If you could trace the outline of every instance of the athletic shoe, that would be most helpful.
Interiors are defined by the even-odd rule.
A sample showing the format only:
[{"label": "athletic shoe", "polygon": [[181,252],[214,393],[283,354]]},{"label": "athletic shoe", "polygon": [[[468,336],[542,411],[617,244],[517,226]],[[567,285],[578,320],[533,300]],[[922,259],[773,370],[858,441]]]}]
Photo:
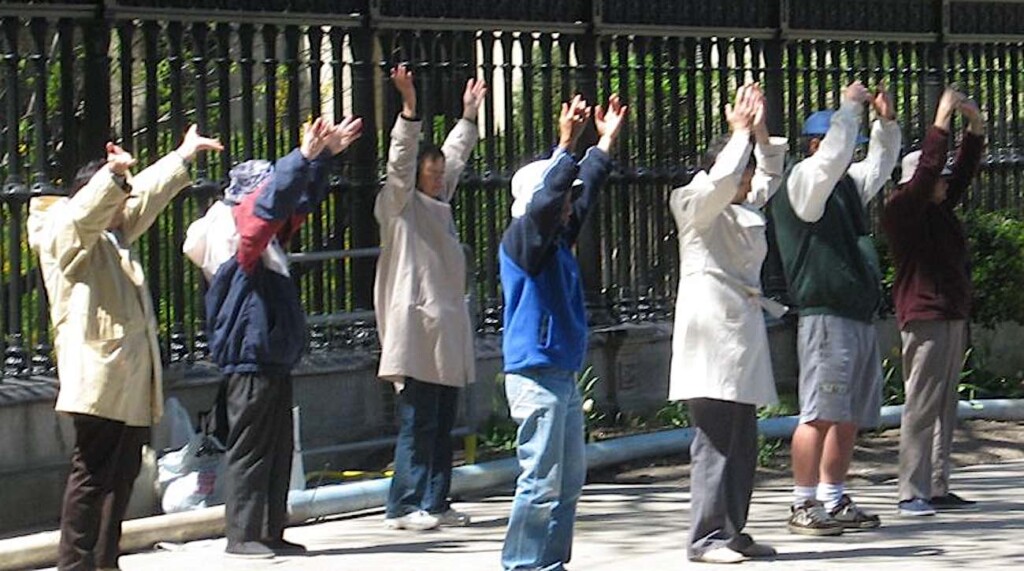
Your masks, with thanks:
[{"label": "athletic shoe", "polygon": [[977,508],[977,502],[965,499],[953,493],[948,493],[943,496],[932,497],[930,501],[931,505],[938,511],[957,510],[965,510]]},{"label": "athletic shoe", "polygon": [[471,517],[469,514],[449,508],[444,512],[437,514],[430,514],[439,519],[441,526],[468,526],[471,522]]},{"label": "athletic shoe", "polygon": [[270,559],[275,556],[275,552],[261,542],[255,541],[248,541],[244,542],[233,543],[229,542],[225,550],[225,555],[229,557],[243,559]]},{"label": "athletic shoe", "polygon": [[719,547],[707,551],[699,555],[690,558],[691,561],[703,563],[726,564],[733,564],[740,563],[747,560],[746,556],[739,552],[727,547]]},{"label": "athletic shoe", "polygon": [[843,494],[839,502],[836,507],[830,510],[829,515],[845,529],[870,529],[880,527],[880,518],[876,515],[869,514],[861,509],[853,501],[848,495]]},{"label": "athletic shoe", "polygon": [[385,527],[389,529],[402,529],[416,531],[423,531],[437,528],[441,522],[439,518],[424,511],[420,511],[412,512],[403,516],[395,518],[385,518],[384,523]]},{"label": "athletic shoe", "polygon": [[825,510],[821,502],[811,499],[807,499],[802,504],[791,506],[791,515],[788,521],[787,527],[790,532],[795,534],[817,536],[833,536],[842,534],[844,526],[831,517]]},{"label": "athletic shoe", "polygon": [[921,498],[914,498],[910,500],[903,500],[898,503],[898,514],[902,517],[910,517],[931,516],[935,515],[936,511],[930,503]]}]

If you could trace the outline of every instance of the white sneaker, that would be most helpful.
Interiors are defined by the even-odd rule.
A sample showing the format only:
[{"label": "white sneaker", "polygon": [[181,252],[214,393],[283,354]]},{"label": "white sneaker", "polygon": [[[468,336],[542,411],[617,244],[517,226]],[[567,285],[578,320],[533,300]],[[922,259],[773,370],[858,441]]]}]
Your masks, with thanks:
[{"label": "white sneaker", "polygon": [[433,515],[439,519],[440,525],[449,526],[468,526],[471,522],[471,517],[469,514],[449,508],[443,513]]},{"label": "white sneaker", "polygon": [[385,527],[389,529],[403,529],[415,531],[423,531],[437,528],[441,524],[441,520],[436,516],[430,514],[425,511],[420,510],[397,518],[385,518],[384,523]]}]

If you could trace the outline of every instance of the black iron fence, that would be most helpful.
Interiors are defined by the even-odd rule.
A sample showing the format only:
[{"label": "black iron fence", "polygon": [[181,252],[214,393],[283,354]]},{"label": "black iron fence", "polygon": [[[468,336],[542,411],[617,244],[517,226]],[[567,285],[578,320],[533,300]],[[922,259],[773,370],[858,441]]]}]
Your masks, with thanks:
[{"label": "black iron fence", "polygon": [[[297,144],[300,127],[310,116],[358,114],[366,121],[366,135],[333,165],[332,191],[292,246],[295,251],[359,250],[377,245],[372,206],[399,100],[386,81],[388,67],[408,61],[416,71],[426,137],[439,141],[461,112],[461,87],[469,76],[483,76],[492,87],[479,121],[482,137],[455,203],[460,238],[473,250],[478,326],[484,332],[501,328],[496,248],[508,219],[510,176],[521,163],[546,151],[554,141],[558,102],[577,91],[596,101],[618,91],[634,112],[615,155],[618,166],[578,247],[594,321],[657,319],[670,315],[676,263],[675,229],[666,206],[670,189],[688,180],[707,141],[725,129],[723,108],[739,83],[761,80],[769,98],[772,132],[796,138],[802,118],[817,108],[837,106],[842,87],[856,77],[872,84],[885,81],[894,93],[908,149],[922,137],[943,82],[956,81],[979,101],[991,120],[986,168],[969,201],[971,207],[1022,209],[1021,104],[1024,46],[1024,2],[967,0],[758,0],[726,2],[687,0],[451,1],[347,0],[270,1],[250,10],[228,1],[80,0],[0,4],[0,268],[0,330],[5,340],[5,374],[45,373],[50,367],[46,300],[25,234],[28,201],[33,194],[57,192],[83,161],[101,155],[103,142],[113,138],[148,163],[170,150],[190,122],[225,141],[226,151],[196,161],[195,181],[222,181],[230,165],[251,157],[276,158]],[[179,253],[185,229],[213,199],[212,185],[198,183],[176,200],[139,245],[159,314],[166,359],[178,361],[204,357],[202,277]],[[373,259],[356,256],[301,265],[296,275],[308,311],[318,316],[363,312],[372,307]],[[314,334],[319,348],[373,343],[372,323],[321,318]]]}]

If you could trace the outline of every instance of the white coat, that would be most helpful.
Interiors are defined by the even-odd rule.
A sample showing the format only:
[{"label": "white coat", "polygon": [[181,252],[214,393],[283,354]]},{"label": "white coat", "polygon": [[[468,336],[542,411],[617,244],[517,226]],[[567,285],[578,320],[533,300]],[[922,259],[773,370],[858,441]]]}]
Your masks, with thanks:
[{"label": "white coat", "polygon": [[750,132],[737,130],[717,158],[709,172],[700,171],[688,185],[674,190],[670,198],[670,208],[677,224],[680,250],[680,273],[675,315],[669,396],[670,400],[706,398],[758,405],[773,404],[777,399],[760,292],[760,271],[767,249],[764,218],[759,211],[781,184],[787,143],[783,138],[772,138],[769,144],[754,149],[757,166],[746,204],[732,204],[751,153]]},{"label": "white coat", "polygon": [[384,380],[400,383],[407,377],[429,383],[462,387],[475,379],[474,338],[466,304],[465,255],[455,229],[450,201],[478,136],[477,125],[462,118],[453,128],[441,149],[445,157],[444,189],[437,200],[416,189],[417,150],[420,122],[398,117],[392,131],[386,181],[376,200],[375,215],[380,227],[381,253],[377,265],[374,296],[378,332],[381,343],[381,355],[378,376]]}]

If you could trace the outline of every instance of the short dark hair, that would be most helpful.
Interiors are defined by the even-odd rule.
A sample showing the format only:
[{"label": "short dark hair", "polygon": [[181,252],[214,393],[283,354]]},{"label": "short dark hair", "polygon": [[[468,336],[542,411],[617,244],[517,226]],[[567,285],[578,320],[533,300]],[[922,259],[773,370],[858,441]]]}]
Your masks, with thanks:
[{"label": "short dark hair", "polygon": [[98,171],[106,165],[107,160],[97,159],[87,163],[79,169],[74,176],[70,184],[67,188],[68,196],[73,196],[91,180],[95,176]]},{"label": "short dark hair", "polygon": [[[701,161],[700,168],[706,172],[710,170],[714,164],[717,157],[724,149],[732,138],[731,133],[726,133],[718,136],[709,142]],[[757,165],[752,152],[745,169],[753,168]]]}]

